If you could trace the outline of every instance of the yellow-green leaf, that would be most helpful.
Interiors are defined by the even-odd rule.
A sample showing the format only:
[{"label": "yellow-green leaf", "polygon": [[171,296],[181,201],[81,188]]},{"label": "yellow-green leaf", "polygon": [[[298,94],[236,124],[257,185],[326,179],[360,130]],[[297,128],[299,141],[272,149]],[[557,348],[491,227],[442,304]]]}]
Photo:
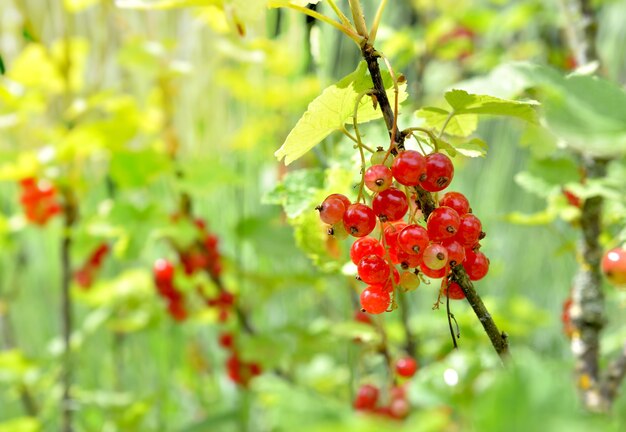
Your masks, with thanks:
[{"label": "yellow-green leaf", "polygon": [[[351,122],[355,107],[357,97],[372,86],[372,82],[367,70],[366,62],[361,62],[355,71],[335,84],[327,88],[309,105],[307,110],[290,133],[282,146],[275,152],[275,156],[280,160],[284,158],[287,165],[301,157],[334,131],[342,129],[347,122]],[[382,117],[381,109],[375,109],[370,97],[363,97],[359,103],[358,112],[358,123],[364,123]],[[388,73],[383,73],[383,79],[389,98],[393,100],[392,82]],[[407,96],[405,83],[399,86],[399,102],[404,101]]]}]

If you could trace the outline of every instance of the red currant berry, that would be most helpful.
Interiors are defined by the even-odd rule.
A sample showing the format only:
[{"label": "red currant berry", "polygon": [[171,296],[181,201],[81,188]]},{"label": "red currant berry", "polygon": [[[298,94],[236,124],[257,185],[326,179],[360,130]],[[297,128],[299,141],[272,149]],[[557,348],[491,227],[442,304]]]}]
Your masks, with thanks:
[{"label": "red currant berry", "polygon": [[355,237],[363,237],[372,232],[376,225],[376,217],[372,209],[365,205],[360,203],[356,203],[351,205],[347,208],[343,217],[343,222],[345,230],[351,235]]},{"label": "red currant berry", "polygon": [[234,338],[232,334],[233,333],[224,332],[226,333],[221,333],[218,340],[219,345],[224,348],[229,349],[233,347],[234,343]]},{"label": "red currant berry", "polygon": [[375,239],[371,237],[361,237],[355,241],[351,247],[350,252],[351,261],[355,264],[359,263],[363,257],[370,255],[375,255],[380,257],[384,257],[385,253],[384,249],[381,243]]},{"label": "red currant berry", "polygon": [[458,231],[461,220],[457,212],[453,209],[449,207],[439,207],[432,211],[427,221],[427,229],[428,235],[431,241],[442,241],[455,235]]},{"label": "red currant berry", "polygon": [[389,408],[389,414],[391,418],[398,419],[405,419],[409,415],[410,411],[410,406],[409,402],[405,399],[395,399],[390,402]]},{"label": "red currant berry", "polygon": [[611,284],[618,286],[622,285],[626,285],[626,249],[617,247],[606,252],[602,260],[602,271]]},{"label": "red currant berry", "polygon": [[372,385],[367,384],[361,386],[358,391],[354,403],[354,408],[358,410],[373,410],[375,407],[378,400],[379,394],[378,388]]},{"label": "red currant berry", "polygon": [[173,280],[174,270],[174,266],[168,260],[162,259],[157,259],[154,265],[153,269],[155,280],[158,284],[165,284],[170,282]]},{"label": "red currant berry", "polygon": [[398,360],[395,365],[396,373],[400,376],[408,378],[412,377],[415,373],[418,367],[417,363],[413,358],[409,357],[405,357]]},{"label": "red currant berry", "polygon": [[444,206],[452,208],[461,216],[469,212],[470,208],[469,202],[465,196],[462,193],[450,191],[443,195],[439,202],[439,206]]},{"label": "red currant berry", "polygon": [[465,246],[472,246],[477,243],[481,236],[482,229],[482,225],[480,221],[477,217],[472,214],[468,214],[461,216],[459,227],[455,239]]},{"label": "red currant berry", "polygon": [[401,288],[405,291],[409,291],[414,290],[418,288],[421,282],[420,277],[413,272],[409,271],[404,271],[400,276],[400,280],[399,284]]},{"label": "red currant berry", "polygon": [[372,206],[374,213],[382,222],[390,221],[391,222],[399,220],[407,213],[408,207],[407,199],[405,193],[395,188],[391,187],[377,194],[373,199]]},{"label": "red currant berry", "polygon": [[420,186],[427,191],[432,192],[438,192],[448,187],[452,180],[454,173],[454,168],[450,159],[445,155],[441,153],[434,153],[426,156],[426,171],[420,178]]},{"label": "red currant berry", "polygon": [[466,258],[463,265],[471,281],[477,281],[481,279],[488,273],[489,265],[489,260],[482,252],[478,251],[479,252],[470,252],[466,254]]},{"label": "red currant berry", "polygon": [[390,268],[389,263],[379,256],[373,255],[369,255],[363,258],[362,258],[357,267],[359,276],[364,283],[377,285],[385,283],[390,275]]},{"label": "red currant berry", "polygon": [[373,153],[370,159],[370,165],[384,165],[389,168],[391,168],[394,158],[394,156],[386,151],[379,147],[377,151]]},{"label": "red currant berry", "polygon": [[355,311],[354,316],[354,320],[361,323],[371,325],[373,324],[371,317],[366,313],[361,311]]},{"label": "red currant berry", "polygon": [[449,268],[450,267],[446,266],[438,270],[433,270],[428,267],[422,263],[420,266],[420,270],[423,274],[432,279],[439,279],[445,276],[446,276],[449,271]]},{"label": "red currant berry", "polygon": [[351,202],[345,195],[337,193],[332,193],[334,194],[330,194],[326,199],[334,198],[339,199],[340,199],[344,205],[345,208],[347,209],[351,204]]},{"label": "red currant berry", "polygon": [[465,260],[466,254],[465,249],[462,244],[455,240],[455,238],[445,240],[442,244],[447,250],[448,254],[448,261],[452,267],[453,265],[461,264]]},{"label": "red currant berry", "polygon": [[386,311],[390,303],[390,294],[384,287],[372,285],[363,290],[360,296],[361,307],[367,312],[371,314],[380,314]]},{"label": "red currant berry", "polygon": [[171,317],[175,320],[179,322],[185,320],[187,317],[187,311],[184,304],[182,300],[178,301],[170,301],[168,305],[168,311]]},{"label": "red currant berry", "polygon": [[390,187],[393,181],[392,174],[391,170],[384,165],[374,165],[366,170],[364,178],[366,187],[374,192],[379,192],[384,190]]},{"label": "red currant berry", "polygon": [[390,250],[390,256],[393,264],[400,264],[403,269],[415,268],[421,265],[422,261],[422,255],[410,254],[399,248],[393,255]]},{"label": "red currant berry", "polygon": [[398,244],[401,249],[407,253],[412,254],[423,254],[423,253],[429,242],[427,230],[421,226],[413,224],[405,227],[398,235]]},{"label": "red currant berry", "polygon": [[342,240],[346,239],[349,235],[344,225],[343,221],[340,222],[331,226],[327,229],[327,234],[332,237],[338,240]]},{"label": "red currant berry", "polygon": [[328,224],[333,225],[341,221],[346,210],[346,208],[341,200],[337,198],[327,198],[321,205],[315,208],[319,211],[320,218],[324,223]]},{"label": "red currant berry", "polygon": [[460,300],[465,298],[465,295],[461,287],[456,282],[452,282],[445,279],[442,280],[441,290],[442,294],[446,296],[453,300]]},{"label": "red currant berry", "polygon": [[398,154],[393,163],[392,168],[393,177],[401,184],[408,186],[415,186],[420,183],[420,179],[426,172],[426,158],[417,151],[407,150]]},{"label": "red currant berry", "polygon": [[440,244],[433,243],[426,247],[422,258],[424,265],[433,270],[439,270],[446,266],[448,262],[448,253],[446,248]]},{"label": "red currant berry", "polygon": [[395,250],[399,248],[398,241],[398,236],[402,229],[408,225],[403,222],[396,222],[387,225],[384,230],[385,243],[390,250]]}]

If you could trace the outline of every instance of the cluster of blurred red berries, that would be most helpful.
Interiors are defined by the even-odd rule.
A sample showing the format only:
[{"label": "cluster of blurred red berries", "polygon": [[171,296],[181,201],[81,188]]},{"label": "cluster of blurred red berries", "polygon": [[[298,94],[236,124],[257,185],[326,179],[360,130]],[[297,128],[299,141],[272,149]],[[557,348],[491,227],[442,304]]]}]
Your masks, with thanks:
[{"label": "cluster of blurred red berries", "polygon": [[229,332],[220,333],[219,340],[219,344],[231,354],[226,361],[226,367],[229,378],[235,383],[242,386],[247,386],[252,378],[261,374],[262,370],[261,366],[255,362],[246,362],[241,359],[236,348],[234,335]]},{"label": "cluster of blurred red berries", "polygon": [[19,182],[21,189],[20,201],[24,209],[27,220],[38,225],[44,225],[53,217],[62,212],[62,206],[57,202],[56,197],[57,192],[54,186],[48,182],[31,177],[23,179]]},{"label": "cluster of blurred red berries", "polygon": [[81,288],[86,290],[91,287],[106,257],[110,250],[109,245],[105,243],[102,243],[94,250],[85,262],[74,274],[74,278],[76,282]]}]

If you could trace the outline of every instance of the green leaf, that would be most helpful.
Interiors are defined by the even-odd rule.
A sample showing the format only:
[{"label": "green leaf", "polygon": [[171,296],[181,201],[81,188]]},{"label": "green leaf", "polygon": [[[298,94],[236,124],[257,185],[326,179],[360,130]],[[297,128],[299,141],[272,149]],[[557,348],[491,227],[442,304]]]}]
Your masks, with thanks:
[{"label": "green leaf", "polygon": [[34,365],[28,360],[24,356],[21,351],[15,349],[0,352],[0,382],[10,382],[21,381],[26,374],[34,369]]},{"label": "green leaf", "polygon": [[568,77],[563,77],[553,69],[530,64],[519,64],[517,69],[531,84],[542,90],[542,98],[546,123],[549,129],[570,148],[596,157],[618,157],[626,152],[626,92],[616,84],[597,77],[576,75]]},{"label": "green leaf", "polygon": [[290,172],[285,176],[282,182],[277,185],[275,189],[271,191],[264,196],[264,203],[282,205],[286,213],[289,218],[294,218],[305,211],[313,209],[312,195],[320,189],[321,189],[324,181],[324,172],[319,169],[304,169]]},{"label": "green leaf", "polygon": [[[334,131],[342,129],[346,123],[351,122],[357,97],[373,86],[365,62],[361,62],[355,71],[335,84],[327,88],[309,105],[307,110],[290,133],[281,147],[275,152],[275,156],[280,160],[284,158],[286,166],[301,157]],[[360,101],[358,109],[358,122],[363,123],[382,117],[381,111],[374,108],[372,101],[369,97],[363,97]],[[388,73],[383,72],[383,80],[389,97],[392,101],[395,97],[392,89],[392,82]],[[407,99],[406,84],[401,84],[399,88],[399,103]]]},{"label": "green leaf", "polygon": [[137,9],[146,10],[157,9],[162,10],[178,8],[193,7],[216,6],[223,6],[224,0],[116,0],[116,6],[120,8],[129,9]]},{"label": "green leaf", "polygon": [[150,149],[146,149],[141,151],[122,151],[114,153],[110,165],[110,174],[117,186],[134,188],[141,187],[145,187],[171,168],[171,164],[168,158],[163,154]]},{"label": "green leaf", "polygon": [[458,144],[454,144],[454,148],[461,154],[468,157],[485,157],[488,149],[488,145],[482,140],[478,138],[472,138],[471,140],[463,142]]},{"label": "green leaf", "polygon": [[451,90],[445,94],[446,101],[450,104],[455,115],[468,114],[496,115],[514,117],[533,123],[537,123],[537,116],[534,108],[539,104],[534,101],[517,101],[500,99],[492,96],[471,94],[463,90]]},{"label": "green leaf", "polygon": [[461,116],[455,116],[448,111],[437,107],[424,107],[416,112],[416,116],[425,120],[425,126],[438,130],[442,130],[445,125],[445,132],[449,135],[464,137],[468,136],[476,130],[478,121],[478,116],[474,114],[468,114]]}]

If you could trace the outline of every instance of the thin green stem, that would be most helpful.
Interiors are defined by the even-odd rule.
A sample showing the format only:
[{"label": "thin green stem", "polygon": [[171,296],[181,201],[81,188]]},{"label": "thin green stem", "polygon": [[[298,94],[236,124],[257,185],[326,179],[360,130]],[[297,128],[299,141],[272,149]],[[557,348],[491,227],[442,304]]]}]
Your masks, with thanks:
[{"label": "thin green stem", "polygon": [[360,47],[364,39],[364,37],[354,32],[354,27],[349,27],[313,10],[300,6],[294,4],[287,1],[279,0],[270,0],[268,6],[271,8],[278,8],[283,7],[292,9],[312,17],[318,20],[326,23],[334,27],[343,33],[351,39]]},{"label": "thin green stem", "polygon": [[415,135],[411,133],[415,131],[421,132],[427,135],[431,141],[435,149],[438,150],[438,139],[431,130],[419,127],[412,127],[404,130],[403,132],[415,136]]},{"label": "thin green stem", "polygon": [[350,9],[352,13],[354,24],[358,34],[365,38],[369,37],[362,7],[360,0],[349,0]]},{"label": "thin green stem", "polygon": [[337,16],[343,24],[352,28],[353,28],[352,24],[351,24],[349,19],[336,5],[334,0],[327,0],[327,2],[333,10]]},{"label": "thin green stem", "polygon": [[450,112],[442,126],[441,130],[439,134],[439,138],[441,138],[442,137],[444,132],[450,121],[455,114],[453,110],[452,112]]},{"label": "thin green stem", "polygon": [[382,16],[384,10],[388,0],[381,0],[375,16],[374,21],[371,28],[369,38],[369,43],[374,44],[376,39],[377,33]]}]

